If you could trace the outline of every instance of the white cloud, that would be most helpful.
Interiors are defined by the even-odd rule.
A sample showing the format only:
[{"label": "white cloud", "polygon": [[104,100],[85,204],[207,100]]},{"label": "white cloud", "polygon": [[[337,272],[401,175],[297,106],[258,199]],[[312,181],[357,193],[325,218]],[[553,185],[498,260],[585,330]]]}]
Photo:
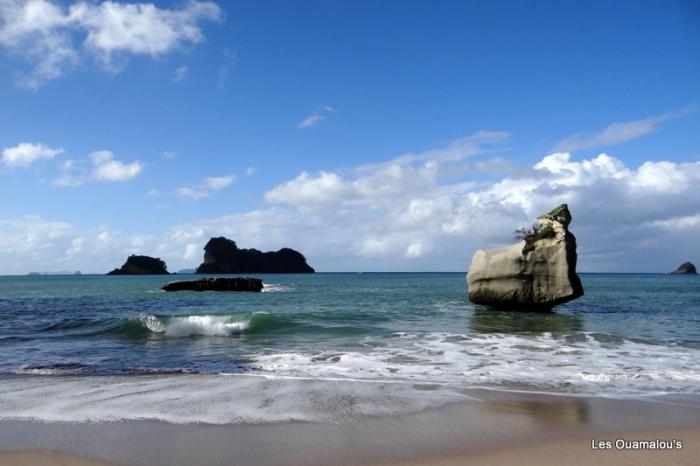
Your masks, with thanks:
[{"label": "white cloud", "polygon": [[107,181],[122,182],[131,180],[140,174],[142,170],[142,165],[137,161],[127,164],[114,159],[111,151],[97,151],[89,155],[95,166],[93,173],[93,177],[97,180],[102,181]]},{"label": "white cloud", "polygon": [[236,181],[237,177],[236,175],[226,175],[228,176],[209,177],[205,177],[202,184],[207,188],[216,191],[221,190],[229,186]]},{"label": "white cloud", "polygon": [[592,135],[588,136],[577,134],[566,138],[558,142],[552,151],[561,152],[573,152],[594,147],[604,147],[616,145],[633,140],[654,132],[659,125],[669,120],[684,116],[694,111],[694,107],[690,107],[677,111],[669,112],[639,120],[613,123],[602,130]]},{"label": "white cloud", "polygon": [[[468,171],[457,177],[451,177],[449,167],[459,163],[445,156],[445,151],[435,150],[427,160],[424,153],[399,157],[383,164],[374,164],[374,171],[362,166],[352,172],[324,171],[314,174],[303,172],[296,178],[269,190],[264,197],[270,204],[289,207],[295,215],[314,225],[305,229],[316,240],[306,248],[330,251],[343,247],[357,258],[373,258],[382,263],[388,260],[398,269],[401,257],[424,261],[424,268],[447,263],[443,268],[465,267],[474,248],[510,243],[515,228],[527,225],[538,215],[563,202],[569,202],[575,218],[574,231],[579,237],[581,263],[589,270],[635,270],[635,266],[658,271],[659,264],[683,259],[677,254],[700,255],[690,232],[699,233],[700,200],[692,188],[700,183],[700,161],[682,164],[665,161],[646,162],[635,168],[628,167],[620,160],[606,154],[577,161],[568,153],[552,153],[529,169],[491,184],[468,181],[477,163],[467,165]],[[669,225],[685,226],[681,229],[660,228]],[[346,225],[346,231],[338,230],[338,225]],[[614,260],[605,254],[616,254]]]},{"label": "white cloud", "polygon": [[152,189],[147,193],[148,197],[159,197],[161,194],[159,190],[157,189]]},{"label": "white cloud", "polygon": [[175,70],[173,75],[172,82],[176,83],[181,81],[185,79],[189,73],[189,70],[187,66],[180,66]]},{"label": "white cloud", "polygon": [[335,112],[334,108],[328,105],[322,105],[317,108],[317,110],[303,119],[302,121],[298,123],[297,128],[302,129],[310,128],[316,126],[326,119],[329,114]]},{"label": "white cloud", "polygon": [[236,62],[236,53],[232,51],[227,48],[224,48],[221,54],[223,58],[223,64],[219,68],[217,74],[217,87],[224,88],[229,77],[231,69],[232,69]]},{"label": "white cloud", "polygon": [[[344,176],[339,172],[320,171],[316,175],[303,172],[294,179],[280,185],[266,192],[265,199],[271,203],[293,205],[305,211],[316,210],[325,206],[336,204],[347,206],[369,205],[375,207],[379,205],[394,205],[397,201],[421,192],[433,189],[440,179],[454,177],[466,168],[460,163],[466,158],[490,152],[508,138],[507,134],[499,132],[478,132],[471,136],[458,139],[441,147],[418,153],[403,154],[386,162],[355,167],[350,176]],[[467,185],[457,184],[452,189],[464,189]]]},{"label": "white cloud", "polygon": [[183,255],[183,259],[192,263],[198,260],[201,254],[201,250],[200,246],[196,243],[188,243],[185,247],[185,251]]},{"label": "white cloud", "polygon": [[411,243],[407,248],[405,254],[406,257],[419,257],[423,255],[423,244],[420,242],[414,242],[416,243]]},{"label": "white cloud", "polygon": [[52,181],[51,185],[58,187],[74,187],[81,186],[87,180],[87,171],[81,163],[74,160],[66,160],[62,165],[62,174]]},{"label": "white cloud", "polygon": [[96,151],[88,155],[87,159],[79,160],[68,160],[63,163],[61,175],[52,181],[52,185],[58,187],[77,187],[82,185],[89,181],[124,182],[132,179],[139,175],[142,171],[143,167],[139,161],[128,163],[124,163],[118,160],[114,159],[114,155],[111,151],[104,150],[100,151]]},{"label": "white cloud", "polygon": [[186,44],[195,44],[205,40],[199,24],[203,20],[220,20],[224,14],[215,3],[207,1],[189,1],[178,9],[159,8],[151,3],[127,3],[107,1],[98,4],[81,1],[72,4],[66,9],[60,3],[48,0],[1,0],[0,5],[0,45],[27,60],[33,68],[18,80],[19,85],[36,89],[48,80],[59,77],[81,60],[84,50],[89,51],[98,58],[105,68],[117,72],[128,55],[142,55],[157,57],[170,52]]},{"label": "white cloud", "polygon": [[219,191],[225,189],[237,180],[237,175],[224,175],[226,176],[206,177],[203,178],[196,187],[188,186],[180,187],[175,190],[175,194],[179,196],[197,200],[210,196],[210,191]]},{"label": "white cloud", "polygon": [[180,187],[175,190],[175,194],[179,196],[189,198],[194,200],[198,200],[202,198],[208,197],[210,195],[208,191],[204,189],[200,189],[188,187]]},{"label": "white cloud", "polygon": [[250,176],[256,173],[257,171],[256,167],[252,166],[250,166],[246,168],[245,173],[246,176]]},{"label": "white cloud", "polygon": [[166,159],[174,159],[176,156],[177,158],[177,153],[173,151],[169,150],[165,151],[164,150],[161,154],[162,157]]},{"label": "white cloud", "polygon": [[51,159],[60,154],[63,153],[63,149],[53,149],[41,143],[36,144],[24,142],[12,147],[4,148],[0,159],[4,165],[10,168],[19,167],[27,167],[33,163],[42,159]]},{"label": "white cloud", "polygon": [[[482,147],[475,147],[455,158],[450,155],[451,142],[440,148],[377,164],[374,170],[362,167],[302,175],[268,190],[266,205],[247,212],[178,224],[152,235],[128,235],[106,226],[80,229],[69,224],[32,217],[0,220],[0,260],[8,274],[46,269],[46,262],[62,269],[104,272],[121,264],[129,253],[141,253],[163,257],[171,270],[195,266],[201,261],[203,244],[212,236],[227,235],[243,247],[271,250],[286,246],[302,251],[318,270],[465,270],[475,249],[512,243],[515,228],[530,224],[538,215],[565,201],[569,204],[574,217],[571,230],[577,235],[580,271],[669,271],[686,261],[700,261],[700,201],[696,188],[700,183],[700,162],[648,161],[633,167],[607,153],[589,158],[576,158],[567,153],[552,153],[530,167],[523,167],[495,181],[483,181],[472,162],[459,159],[466,153],[471,157],[489,157],[494,143],[481,139]],[[465,170],[453,170],[467,163]]]}]

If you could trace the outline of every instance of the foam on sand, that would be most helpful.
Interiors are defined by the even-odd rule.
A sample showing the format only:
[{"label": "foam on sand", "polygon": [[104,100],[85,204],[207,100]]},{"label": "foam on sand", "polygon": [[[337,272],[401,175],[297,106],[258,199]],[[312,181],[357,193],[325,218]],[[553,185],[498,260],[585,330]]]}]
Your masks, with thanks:
[{"label": "foam on sand", "polygon": [[155,420],[181,424],[192,423],[226,424],[279,422],[286,421],[313,421],[336,422],[370,416],[393,415],[417,411],[468,398],[456,392],[439,388],[428,390],[408,384],[381,384],[343,381],[305,380],[249,376],[207,375],[177,375],[173,376],[69,376],[63,377],[19,376],[5,378],[0,385],[0,419],[36,420],[52,422],[97,422],[127,420]]}]

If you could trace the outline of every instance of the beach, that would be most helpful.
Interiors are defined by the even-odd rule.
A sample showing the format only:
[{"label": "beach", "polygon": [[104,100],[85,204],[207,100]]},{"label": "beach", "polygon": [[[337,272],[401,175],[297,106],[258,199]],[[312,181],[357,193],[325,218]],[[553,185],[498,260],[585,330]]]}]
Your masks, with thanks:
[{"label": "beach", "polygon": [[[695,465],[700,451],[700,399],[693,396],[668,396],[643,399],[610,399],[598,397],[580,397],[474,390],[469,400],[407,415],[370,417],[348,422],[324,423],[320,422],[223,425],[197,424],[186,425],[148,421],[92,423],[50,423],[31,421],[0,421],[0,465],[92,465],[119,464],[132,466],[188,465],[203,464],[215,466],[234,465],[266,466],[299,465],[389,465],[416,466],[540,464],[567,465],[605,464],[618,465]],[[628,442],[659,440],[667,447],[674,441],[683,442],[680,449],[676,443],[672,449],[618,449],[613,442],[620,438]],[[613,441],[611,449],[592,449],[594,442]]]}]

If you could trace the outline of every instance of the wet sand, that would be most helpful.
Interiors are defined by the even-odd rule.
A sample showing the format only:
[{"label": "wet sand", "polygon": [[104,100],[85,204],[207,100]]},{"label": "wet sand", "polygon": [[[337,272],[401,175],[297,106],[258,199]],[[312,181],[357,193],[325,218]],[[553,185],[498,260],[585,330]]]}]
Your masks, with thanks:
[{"label": "wet sand", "polygon": [[[103,466],[107,463],[140,466],[243,465],[260,466],[385,465],[418,466],[535,464],[540,465],[695,465],[700,457],[700,397],[680,396],[638,400],[625,400],[510,393],[477,390],[470,393],[474,400],[406,416],[371,418],[334,424],[306,423],[284,423],[260,425],[180,425],[146,421],[99,423],[47,423],[28,421],[0,421],[0,466],[47,465]],[[680,440],[684,446],[670,450],[593,450],[591,440],[614,442],[618,438],[629,440]]]}]

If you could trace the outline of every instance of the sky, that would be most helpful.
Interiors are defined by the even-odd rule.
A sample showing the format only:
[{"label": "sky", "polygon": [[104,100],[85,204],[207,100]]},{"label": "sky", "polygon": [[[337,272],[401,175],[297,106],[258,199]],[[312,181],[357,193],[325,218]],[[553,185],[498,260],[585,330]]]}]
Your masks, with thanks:
[{"label": "sky", "polygon": [[0,274],[63,270],[102,273],[121,265],[130,253],[164,258],[170,271],[198,266],[209,237],[225,235],[244,247],[273,250],[289,246],[302,252],[316,271],[466,271],[475,249],[513,244],[514,231],[562,202],[568,203],[574,219],[571,228],[578,240],[579,272],[669,272],[685,261],[700,263],[700,6],[696,1],[305,1],[189,1],[142,3],[119,1],[0,0]]}]

